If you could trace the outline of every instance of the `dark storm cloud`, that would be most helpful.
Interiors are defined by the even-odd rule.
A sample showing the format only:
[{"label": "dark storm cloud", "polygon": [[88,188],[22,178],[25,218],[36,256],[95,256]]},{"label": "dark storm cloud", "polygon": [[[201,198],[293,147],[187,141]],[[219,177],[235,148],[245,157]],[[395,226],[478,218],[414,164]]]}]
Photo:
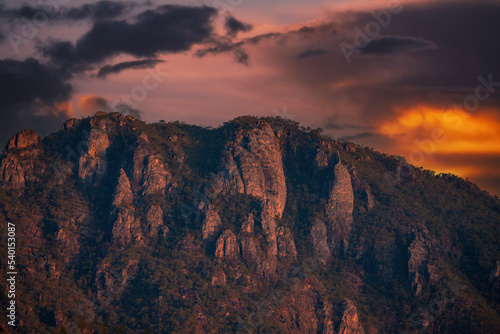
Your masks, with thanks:
[{"label": "dark storm cloud", "polygon": [[65,19],[72,20],[80,20],[90,18],[96,21],[111,19],[118,17],[124,14],[137,5],[132,2],[132,3],[109,1],[101,1],[94,4],[85,4],[78,8],[71,8],[63,15]]},{"label": "dark storm cloud", "polygon": [[[287,40],[293,38],[306,40],[313,35],[319,35],[334,36],[338,33],[335,28],[335,24],[330,22],[314,26],[304,26],[299,29],[290,31],[285,33],[273,32],[258,35],[246,38],[238,42],[234,42],[229,38],[217,36],[212,36],[208,44],[211,44],[211,46],[197,51],[196,54],[199,58],[211,54],[215,55],[219,54],[233,52],[235,60],[245,65],[248,65],[249,56],[244,49],[245,46],[257,45],[266,41],[274,41],[278,44],[282,45],[286,44]],[[306,51],[304,56],[300,57],[300,53],[298,58],[309,57],[307,56],[318,55],[323,51],[316,50],[312,50],[310,55]],[[326,49],[324,53],[328,52]]]},{"label": "dark storm cloud", "polygon": [[244,48],[246,46],[257,45],[265,41],[273,40],[278,44],[284,44],[289,37],[294,36],[301,36],[308,35],[312,33],[316,33],[320,31],[324,32],[326,27],[331,27],[331,25],[326,25],[313,28],[309,27],[304,27],[298,30],[294,30],[286,33],[278,33],[274,32],[262,34],[247,38],[237,42],[234,42],[229,38],[217,36],[212,36],[208,44],[211,44],[211,46],[197,51],[196,54],[199,58],[211,54],[215,55],[219,54],[232,52],[236,61],[248,66],[249,55]]},{"label": "dark storm cloud", "polygon": [[[500,16],[500,3],[491,1],[448,1],[441,2],[418,4],[405,4],[401,13],[392,16],[390,23],[381,29],[381,37],[388,36],[409,36],[420,40],[431,41],[439,47],[435,50],[427,51],[426,56],[426,70],[417,72],[413,77],[406,78],[405,83],[414,85],[451,86],[470,86],[475,84],[478,75],[492,73],[498,78],[500,73],[500,26],[497,21]],[[352,31],[354,25],[363,28],[367,22],[375,20],[371,13],[358,13],[351,27],[345,24],[344,28]]]},{"label": "dark storm cloud", "polygon": [[[89,18],[95,21],[91,29],[74,44],[68,41],[51,41],[37,47],[46,59],[45,63],[31,58],[24,61],[8,60],[0,60],[0,99],[2,103],[0,118],[2,134],[0,140],[4,142],[15,133],[25,128],[32,128],[38,131],[54,131],[70,116],[71,108],[69,101],[73,92],[72,86],[68,83],[76,73],[95,69],[107,59],[122,54],[148,58],[104,66],[97,73],[101,77],[128,69],[151,67],[162,61],[154,58],[161,53],[173,53],[187,51],[195,44],[203,42],[212,35],[212,20],[218,14],[215,9],[208,7],[192,7],[168,5],[158,7],[154,10],[147,10],[137,15],[130,21],[116,19],[135,6],[135,3],[127,3],[103,1],[57,12],[58,20],[74,21]],[[24,6],[15,12],[8,9],[2,13],[3,17],[29,18],[37,13],[38,8]],[[140,111],[133,109],[126,110],[127,113],[140,117]],[[244,62],[245,54],[240,54],[238,60]]]},{"label": "dark storm cloud", "polygon": [[240,42],[234,43],[230,39],[226,37],[216,36],[212,36],[209,42],[212,46],[202,49],[196,51],[195,55],[201,58],[209,54],[218,54],[230,52],[233,53],[234,60],[244,65],[248,65],[248,61],[249,57],[246,51],[242,47],[244,44],[244,42]]},{"label": "dark storm cloud", "polygon": [[89,19],[97,21],[113,19],[127,13],[137,5],[133,2],[103,1],[90,4],[85,4],[79,7],[69,8],[64,8],[57,6],[43,5],[34,7],[26,4],[18,8],[5,10],[1,13],[1,17],[12,19],[20,19],[22,18],[32,20],[38,15],[44,15],[46,16],[55,22],[60,21],[75,21]]},{"label": "dark storm cloud", "polygon": [[154,57],[160,53],[175,53],[189,50],[194,44],[204,42],[212,33],[212,20],[218,12],[214,9],[209,7],[192,7],[165,5],[153,10],[148,10],[138,15],[135,22],[131,23],[124,21],[107,21],[95,23],[90,31],[81,37],[74,45],[69,42],[58,42],[42,47],[42,53],[54,63],[75,71],[81,71],[101,62],[110,57],[120,54],[127,54],[137,57]]},{"label": "dark storm cloud", "polygon": [[5,143],[12,135],[26,128],[33,128],[39,131],[55,131],[67,117],[66,110],[57,104],[67,101],[72,92],[72,86],[66,83],[66,78],[52,68],[42,64],[37,60],[30,58],[23,61],[12,60],[8,59],[0,60],[0,99],[2,106],[0,113],[0,143]]},{"label": "dark storm cloud", "polygon": [[307,50],[301,53],[296,57],[299,58],[306,58],[314,56],[322,55],[330,53],[327,50],[323,49],[307,49]]},{"label": "dark storm cloud", "polygon": [[67,99],[72,90],[72,86],[64,82],[66,78],[61,76],[58,72],[35,59],[31,58],[21,61],[8,59],[0,60],[0,93],[2,104],[2,108],[8,108],[17,104],[39,100],[44,103],[49,104]]},{"label": "dark storm cloud", "polygon": [[231,37],[235,37],[239,32],[245,32],[249,31],[253,28],[252,25],[244,23],[238,20],[231,16],[227,16],[225,23],[225,28],[227,32],[227,35]]},{"label": "dark storm cloud", "polygon": [[104,78],[111,74],[116,74],[128,69],[140,69],[151,68],[155,66],[156,64],[164,62],[164,61],[157,59],[143,59],[141,60],[131,61],[118,63],[113,65],[106,65],[100,68],[97,74],[97,77]]},{"label": "dark storm cloud", "polygon": [[389,54],[402,52],[416,50],[435,48],[437,47],[434,43],[413,38],[409,37],[384,37],[372,40],[366,45],[361,48],[361,54]]}]

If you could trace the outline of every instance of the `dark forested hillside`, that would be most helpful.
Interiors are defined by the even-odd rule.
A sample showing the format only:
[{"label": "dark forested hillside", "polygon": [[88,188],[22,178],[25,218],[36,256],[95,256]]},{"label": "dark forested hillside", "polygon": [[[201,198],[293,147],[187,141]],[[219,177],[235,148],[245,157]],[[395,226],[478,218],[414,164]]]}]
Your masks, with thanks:
[{"label": "dark forested hillside", "polygon": [[[122,114],[101,112],[90,118],[67,120],[61,130],[42,139],[32,130],[25,130],[9,140],[0,161],[1,281],[8,282],[7,246],[8,222],[16,226],[16,327],[8,326],[9,319],[2,315],[0,331],[22,333],[440,333],[500,333],[500,200],[469,182],[450,174],[441,174],[408,165],[403,157],[386,155],[368,148],[322,136],[321,130],[305,128],[295,122],[280,118],[240,117],[217,128],[206,128],[177,122],[148,124]],[[6,311],[11,299],[5,289],[0,292],[1,309]]]}]

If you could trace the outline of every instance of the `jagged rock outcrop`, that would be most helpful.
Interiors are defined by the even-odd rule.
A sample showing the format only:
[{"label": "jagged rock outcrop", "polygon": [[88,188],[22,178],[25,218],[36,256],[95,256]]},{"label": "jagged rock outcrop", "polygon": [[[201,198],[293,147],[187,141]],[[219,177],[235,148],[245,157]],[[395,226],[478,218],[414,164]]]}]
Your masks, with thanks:
[{"label": "jagged rock outcrop", "polygon": [[142,233],[139,220],[135,216],[135,208],[131,205],[132,201],[132,193],[129,180],[122,168],[118,181],[113,201],[113,210],[111,215],[113,223],[112,234],[113,245],[120,247],[125,247],[129,245],[133,242],[141,239]]},{"label": "jagged rock outcrop", "polygon": [[365,334],[365,333],[361,324],[359,321],[357,310],[352,301],[348,300],[345,300],[343,306],[344,309],[338,332],[340,334]]},{"label": "jagged rock outcrop", "polygon": [[262,264],[260,248],[260,243],[253,236],[249,236],[243,235],[241,238],[241,254],[243,258],[250,266],[256,267],[258,272],[262,272]]},{"label": "jagged rock outcrop", "polygon": [[55,220],[57,221],[58,229],[56,233],[56,238],[58,245],[58,250],[63,258],[65,263],[69,263],[77,259],[80,253],[81,243],[86,237],[91,236],[94,229],[92,216],[86,203],[75,200],[70,208],[60,208],[60,210],[55,213]]},{"label": "jagged rock outcrop", "polygon": [[294,239],[292,233],[289,228],[281,226],[277,231],[277,235],[278,257],[280,258],[284,258],[288,256],[296,258],[297,254]]},{"label": "jagged rock outcrop", "polygon": [[123,207],[131,204],[133,200],[133,195],[129,179],[123,169],[121,169],[119,177],[118,182],[114,195],[113,206],[118,207]]},{"label": "jagged rock outcrop", "polygon": [[222,161],[222,165],[218,174],[214,181],[214,188],[216,193],[234,194],[239,193],[255,196],[262,201],[261,226],[267,240],[268,247],[266,257],[271,271],[275,270],[277,262],[276,257],[278,253],[275,216],[281,217],[286,203],[286,186],[281,153],[279,141],[270,125],[262,120],[257,126],[249,130],[239,130],[234,141],[228,145]]},{"label": "jagged rock outcrop", "polygon": [[328,244],[327,233],[327,229],[326,225],[322,221],[318,219],[314,219],[312,224],[311,231],[311,236],[315,254],[316,258],[320,261],[324,263],[327,261],[331,254]]},{"label": "jagged rock outcrop", "polygon": [[35,160],[42,154],[41,141],[36,132],[32,130],[24,130],[14,136],[9,140],[1,157],[0,170],[0,183],[4,188],[9,190],[16,189],[20,189],[24,188],[26,181],[35,180]]},{"label": "jagged rock outcrop", "polygon": [[422,232],[413,231],[414,239],[408,249],[409,258],[408,263],[408,274],[409,286],[410,290],[415,296],[419,296],[421,294],[423,286],[425,282],[425,277],[423,277],[422,273],[426,268],[426,264],[428,253],[428,249],[427,244]]},{"label": "jagged rock outcrop", "polygon": [[87,137],[80,156],[78,173],[79,177],[89,183],[98,183],[105,174],[107,170],[106,151],[110,144],[110,141],[107,132],[110,127],[110,120],[103,120],[93,119],[91,122],[92,127],[90,132]]},{"label": "jagged rock outcrop", "polygon": [[217,240],[215,254],[217,258],[222,259],[228,262],[236,261],[239,257],[239,247],[236,236],[231,230],[225,230]]},{"label": "jagged rock outcrop", "polygon": [[140,241],[142,236],[141,230],[140,223],[135,217],[133,208],[117,208],[117,214],[116,219],[113,225],[112,233],[113,245],[120,247],[125,247],[131,244],[136,241]]},{"label": "jagged rock outcrop", "polygon": [[211,283],[212,286],[225,286],[227,283],[227,277],[223,270],[221,270],[217,272],[212,276]]},{"label": "jagged rock outcrop", "polygon": [[151,206],[146,215],[146,222],[145,231],[147,236],[150,240],[154,240],[161,236],[161,237],[165,237],[169,232],[169,228],[164,224],[163,217],[163,211],[160,206],[155,205]]},{"label": "jagged rock outcrop", "polygon": [[353,220],[353,216],[354,198],[350,175],[347,167],[341,163],[338,153],[332,156],[333,173],[334,179],[329,193],[329,197],[325,213],[327,221],[332,232],[332,238],[331,242],[333,250],[340,249],[345,251],[347,249],[349,236],[352,228]]},{"label": "jagged rock outcrop", "polygon": [[245,219],[242,224],[241,231],[242,232],[250,234],[253,234],[254,232],[254,218],[253,214],[249,214]]},{"label": "jagged rock outcrop", "polygon": [[137,143],[132,152],[131,158],[128,162],[128,169],[131,173],[132,188],[134,192],[137,192],[143,195],[164,194],[171,180],[172,175],[168,168],[163,160],[162,156],[153,149],[146,134],[142,132],[137,139]]},{"label": "jagged rock outcrop", "polygon": [[215,207],[209,204],[202,204],[202,212],[204,215],[204,219],[202,223],[202,230],[203,240],[209,239],[215,235],[218,231],[222,223],[220,217],[215,208]]},{"label": "jagged rock outcrop", "polygon": [[325,295],[325,290],[317,280],[313,279],[297,280],[293,286],[290,292],[279,298],[272,298],[269,303],[277,310],[272,313],[273,318],[277,320],[284,332],[291,333],[315,333],[334,334],[333,310],[333,306]]},{"label": "jagged rock outcrop", "polygon": [[7,150],[17,149],[19,150],[29,148],[36,145],[40,143],[41,140],[35,131],[30,129],[26,129],[18,133],[11,138],[8,142],[6,146]]},{"label": "jagged rock outcrop", "polygon": [[319,150],[318,148],[314,161],[314,167],[319,170],[322,170],[328,167],[329,165],[330,156],[324,150],[320,148]]},{"label": "jagged rock outcrop", "polygon": [[72,129],[80,123],[80,120],[75,118],[72,118],[68,120],[61,126],[61,129],[65,130],[69,130]]},{"label": "jagged rock outcrop", "polygon": [[161,157],[159,154],[154,154],[146,157],[145,169],[143,173],[142,192],[143,195],[160,194],[164,193],[167,185],[171,178],[171,174],[166,170]]}]

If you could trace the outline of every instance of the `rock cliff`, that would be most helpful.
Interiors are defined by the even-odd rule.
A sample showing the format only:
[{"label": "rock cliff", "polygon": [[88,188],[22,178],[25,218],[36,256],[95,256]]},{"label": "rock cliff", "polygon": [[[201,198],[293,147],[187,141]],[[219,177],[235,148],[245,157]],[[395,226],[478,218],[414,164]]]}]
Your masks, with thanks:
[{"label": "rock cliff", "polygon": [[365,334],[364,330],[359,321],[357,310],[353,303],[349,300],[345,300],[343,307],[344,309],[338,333],[341,334]]},{"label": "rock cliff", "polygon": [[262,228],[267,240],[268,248],[265,257],[267,262],[266,266],[271,272],[275,271],[277,260],[278,250],[276,218],[281,218],[286,202],[286,184],[279,141],[270,125],[266,122],[259,122],[258,126],[249,130],[244,128],[237,132],[234,140],[227,145],[221,164],[221,168],[214,181],[214,188],[217,193],[232,194],[240,193],[254,196],[262,201],[262,212],[261,216]]},{"label": "rock cliff", "polygon": [[123,169],[121,169],[113,201],[113,207],[111,215],[111,219],[113,223],[112,232],[112,236],[113,244],[119,247],[124,247],[128,246],[135,241],[140,241],[142,234],[141,228],[139,220],[135,216],[135,209],[132,204],[132,192],[129,180]]},{"label": "rock cliff", "polygon": [[231,230],[225,230],[217,240],[215,253],[216,257],[224,260],[230,262],[237,260],[239,257],[239,246],[237,241],[236,236]]},{"label": "rock cliff", "polygon": [[110,144],[109,138],[107,132],[112,123],[108,120],[102,120],[96,119],[92,124],[90,132],[87,136],[84,147],[83,147],[79,161],[79,166],[78,173],[81,179],[85,180],[86,182],[94,184],[99,182],[105,174],[107,170],[106,151]]},{"label": "rock cliff", "polygon": [[332,246],[333,250],[340,250],[345,251],[349,244],[349,238],[353,222],[353,214],[354,198],[350,175],[346,166],[341,163],[338,153],[332,157],[333,171],[333,181],[330,189],[328,201],[325,213],[327,221],[332,232]]},{"label": "rock cliff", "polygon": [[1,157],[0,170],[0,182],[5,189],[23,189],[25,185],[26,181],[32,181],[36,180],[36,175],[35,166],[37,158],[42,154],[41,140],[34,130],[24,130],[13,137],[9,140]]},{"label": "rock cliff", "polygon": [[[243,117],[215,129],[193,126],[178,122],[149,124],[118,114],[97,113],[94,117],[68,121],[58,132],[41,139],[32,131],[21,132],[9,141],[0,160],[0,221],[16,223],[18,277],[19,333],[179,332],[208,333],[242,332],[343,334],[421,332],[499,332],[498,295],[500,270],[498,238],[500,202],[465,180],[416,168],[403,182],[388,184],[384,174],[397,170],[401,175],[401,159],[326,137],[319,132],[282,119]],[[63,178],[49,167],[56,163],[65,166]],[[6,223],[0,225],[0,236],[9,234]],[[7,255],[7,243],[0,242],[0,250]],[[0,279],[6,280],[5,270],[0,270]],[[9,265],[0,258],[0,269]],[[69,155],[66,145],[74,149]]]}]

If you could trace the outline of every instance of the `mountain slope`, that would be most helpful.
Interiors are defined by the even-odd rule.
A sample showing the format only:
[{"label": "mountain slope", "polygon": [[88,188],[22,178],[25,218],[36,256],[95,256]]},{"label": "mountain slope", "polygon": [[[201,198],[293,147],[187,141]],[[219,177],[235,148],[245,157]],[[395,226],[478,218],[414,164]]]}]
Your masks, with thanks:
[{"label": "mountain slope", "polygon": [[[286,119],[241,117],[214,129],[174,122],[149,124],[117,113],[98,113],[91,118],[68,120],[60,131],[41,139],[32,130],[25,130],[9,141],[0,163],[2,234],[7,235],[7,222],[15,223],[17,239],[17,333],[172,333],[231,333],[235,332],[288,333],[492,333],[500,331],[499,277],[500,243],[500,201],[469,182],[452,175],[442,175],[408,165],[402,157],[390,156],[351,143],[335,141]],[[1,258],[2,280],[6,279],[7,258]],[[8,295],[1,293],[1,306],[7,309]],[[13,328],[5,323],[2,328],[9,333]],[[7,253],[6,243],[1,244],[3,254]]]}]

